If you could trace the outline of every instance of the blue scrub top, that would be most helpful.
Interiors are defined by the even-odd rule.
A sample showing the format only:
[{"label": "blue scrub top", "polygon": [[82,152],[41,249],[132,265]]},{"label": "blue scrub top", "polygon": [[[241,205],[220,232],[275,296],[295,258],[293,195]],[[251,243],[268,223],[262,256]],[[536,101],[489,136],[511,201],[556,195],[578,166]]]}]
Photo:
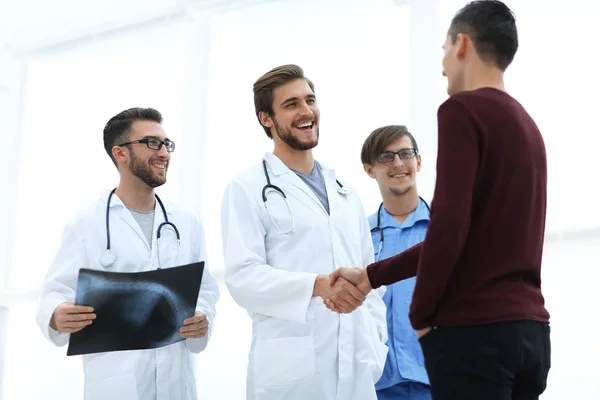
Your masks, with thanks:
[{"label": "blue scrub top", "polygon": [[[429,385],[427,373],[425,369],[422,351],[415,332],[412,328],[408,315],[416,278],[411,278],[388,286],[384,298],[387,309],[388,340],[387,345],[389,349],[383,374],[376,386],[376,390],[382,389],[402,383],[409,382],[417,382]],[[379,258],[380,230],[373,230],[377,225],[377,213],[370,216],[369,221],[375,254],[375,260],[381,260],[398,254],[424,240],[429,221],[429,212],[424,202],[420,200],[416,210],[407,217],[403,224],[398,223],[382,206],[381,211],[380,222],[384,237],[384,243]]]}]

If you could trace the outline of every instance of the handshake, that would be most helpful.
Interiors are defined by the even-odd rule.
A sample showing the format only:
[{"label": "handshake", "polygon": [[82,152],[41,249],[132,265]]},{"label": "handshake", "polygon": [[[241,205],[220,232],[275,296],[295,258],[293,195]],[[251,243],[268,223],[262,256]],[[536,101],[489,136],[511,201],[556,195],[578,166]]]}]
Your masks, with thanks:
[{"label": "handshake", "polygon": [[315,295],[321,297],[328,309],[340,313],[350,313],[362,305],[366,298],[366,296],[372,289],[367,273],[366,268],[349,268],[343,267],[337,269],[329,275],[319,275],[316,280],[315,285]]}]

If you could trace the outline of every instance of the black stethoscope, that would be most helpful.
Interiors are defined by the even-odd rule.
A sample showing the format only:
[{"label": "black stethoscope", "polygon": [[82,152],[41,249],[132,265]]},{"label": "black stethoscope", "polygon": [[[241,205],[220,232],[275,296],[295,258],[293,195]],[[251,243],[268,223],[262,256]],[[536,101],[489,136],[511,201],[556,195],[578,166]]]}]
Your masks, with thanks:
[{"label": "black stethoscope", "polygon": [[[267,183],[262,190],[262,197],[264,205],[270,218],[278,233],[283,234],[288,234],[293,232],[295,228],[295,223],[293,215],[291,209],[284,191],[277,186],[272,184],[271,183],[267,169],[266,162],[263,158],[262,162],[264,171]],[[283,198],[285,202],[292,220],[292,226],[290,230],[283,232],[277,225],[273,219],[271,215],[270,211],[267,206],[267,196],[268,190],[273,190],[280,194]],[[346,196],[351,194],[351,191],[346,188],[336,179],[336,183],[338,184],[339,188],[337,189],[338,193]]]},{"label": "black stethoscope", "polygon": [[[383,201],[378,208],[377,217],[377,226],[371,229],[371,233],[372,233],[378,230],[380,233],[379,249],[377,254],[378,254],[376,261],[380,259],[384,241],[384,235],[383,230],[381,226],[381,213],[383,206]],[[428,211],[430,217],[431,213],[430,207],[426,201],[420,196],[419,197],[420,201],[422,201],[425,205]]]},{"label": "black stethoscope", "polygon": [[[110,239],[109,216],[110,204],[112,196],[115,192],[116,188],[111,191],[109,195],[106,208],[106,228],[107,246],[106,250],[100,259],[101,266],[107,267],[111,266],[116,260],[116,256],[111,252],[110,247]],[[161,267],[161,263],[160,259],[159,250],[160,246],[158,245],[160,240],[162,226],[163,227],[167,225],[172,227],[176,234],[179,247],[180,243],[180,236],[179,232],[177,228],[174,223],[169,222],[165,207],[159,197],[155,194],[156,199],[161,207],[164,217],[165,221],[158,226],[157,231],[157,253],[159,268]]]}]

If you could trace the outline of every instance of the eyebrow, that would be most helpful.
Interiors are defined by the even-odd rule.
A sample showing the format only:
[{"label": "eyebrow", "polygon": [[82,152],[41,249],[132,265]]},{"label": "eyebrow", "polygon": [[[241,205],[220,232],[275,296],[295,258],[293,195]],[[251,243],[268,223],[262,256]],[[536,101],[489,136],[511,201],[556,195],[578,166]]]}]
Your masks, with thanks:
[{"label": "eyebrow", "polygon": [[149,135],[147,135],[142,138],[143,139],[154,139],[166,141],[170,141],[170,140],[167,136],[165,139],[161,139],[157,136]]},{"label": "eyebrow", "polygon": [[[285,100],[281,103],[281,106],[283,106],[291,102],[300,100],[300,98],[298,97],[292,97]],[[313,93],[310,94],[306,96],[306,98],[311,99],[316,99],[316,95]]]}]

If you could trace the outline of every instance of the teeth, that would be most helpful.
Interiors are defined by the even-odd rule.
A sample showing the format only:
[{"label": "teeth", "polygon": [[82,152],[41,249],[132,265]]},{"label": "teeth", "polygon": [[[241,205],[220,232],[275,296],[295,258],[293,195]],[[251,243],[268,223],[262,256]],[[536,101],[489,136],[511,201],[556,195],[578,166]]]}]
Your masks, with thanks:
[{"label": "teeth", "polygon": [[298,128],[311,127],[313,123],[314,122],[309,122],[299,125],[297,125],[296,128]]},{"label": "teeth", "polygon": [[166,168],[166,164],[151,164],[152,166],[160,169],[164,169]]}]

